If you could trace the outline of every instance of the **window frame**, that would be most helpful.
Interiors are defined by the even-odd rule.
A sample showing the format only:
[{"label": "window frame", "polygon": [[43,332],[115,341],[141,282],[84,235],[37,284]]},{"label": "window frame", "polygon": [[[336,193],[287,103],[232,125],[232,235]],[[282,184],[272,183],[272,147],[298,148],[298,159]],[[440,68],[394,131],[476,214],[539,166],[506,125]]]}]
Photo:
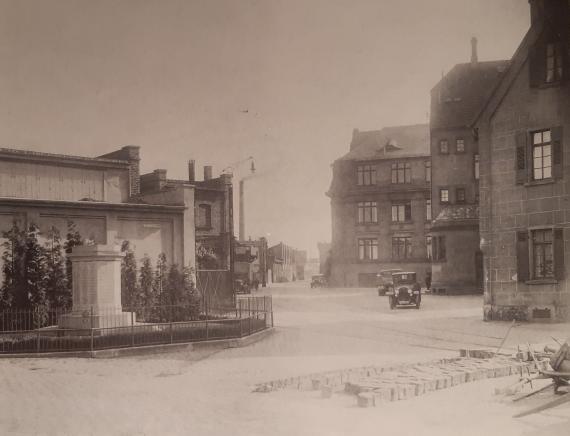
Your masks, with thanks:
[{"label": "window frame", "polygon": [[[564,47],[560,42],[556,41],[557,42],[547,42],[544,46],[544,83],[547,85],[551,85],[559,83],[563,80],[564,74]],[[552,60],[552,67],[549,67],[549,61]],[[550,54],[548,49],[552,49]],[[553,74],[549,77],[549,73]]]},{"label": "window frame", "polygon": [[[407,223],[412,222],[411,201],[396,201],[391,203],[391,223]],[[396,214],[394,214],[395,209],[396,207]],[[403,219],[400,218],[402,214]],[[393,218],[396,216],[396,219]]]},{"label": "window frame", "polygon": [[[465,143],[465,139],[462,137],[458,137],[460,138],[456,138],[455,145],[455,150],[457,154],[462,154],[466,153]],[[461,150],[459,148],[459,143],[461,142],[463,146]]]},{"label": "window frame", "polygon": [[410,184],[412,181],[412,170],[410,162],[402,161],[398,161],[391,164],[391,184]]},{"label": "window frame", "polygon": [[456,187],[455,192],[455,203],[460,204],[465,204],[467,201],[467,197],[466,188],[462,186],[458,187]]},{"label": "window frame", "polygon": [[377,173],[375,165],[367,164],[358,164],[357,167],[357,186],[371,186],[376,185],[376,177]]},{"label": "window frame", "polygon": [[480,154],[476,152],[473,156],[473,171],[474,179],[476,180],[480,180]]},{"label": "window frame", "polygon": [[426,160],[428,161],[424,161],[424,176],[426,183],[431,183],[432,169],[432,165],[431,160]]},{"label": "window frame", "polygon": [[357,203],[357,224],[378,224],[378,206],[376,201],[362,201]]},{"label": "window frame", "polygon": [[392,236],[392,260],[409,260],[413,259],[413,251],[412,236]]},{"label": "window frame", "polygon": [[[554,239],[554,228],[536,228],[529,230],[529,239],[530,255],[529,259],[530,265],[530,276],[531,280],[551,280],[555,279]],[[537,252],[542,252],[544,260],[541,273],[537,273]],[[551,271],[547,274],[544,270],[546,269],[546,250],[549,246],[550,250],[550,267]],[[536,241],[534,236],[540,234],[545,236],[549,233],[550,239],[549,241]]]},{"label": "window frame", "polygon": [[[450,192],[449,188],[445,187],[440,187],[439,190],[439,200],[440,204],[450,204]],[[447,200],[442,200],[442,195],[444,191],[447,193]]]},{"label": "window frame", "polygon": [[364,262],[369,261],[373,261],[378,260],[379,256],[379,244],[377,238],[372,238],[364,237],[357,239],[357,254],[358,260]]},{"label": "window frame", "polygon": [[[552,129],[542,129],[529,132],[530,136],[531,156],[531,160],[532,164],[530,178],[533,181],[545,181],[553,179],[553,152]],[[540,168],[536,167],[537,156],[535,156],[535,150],[540,150],[540,154],[541,164]],[[541,142],[535,143],[536,135],[541,135]],[[545,167],[544,162],[545,157],[549,159],[549,165]],[[541,177],[537,178],[536,173],[537,169],[540,169],[541,173]],[[546,169],[550,170],[548,176],[543,176]],[[545,133],[548,133],[548,141],[544,140]],[[548,146],[548,155],[545,156],[545,150]]]},{"label": "window frame", "polygon": [[[440,139],[438,148],[439,150],[439,154],[449,154],[449,141],[446,139]],[[445,143],[445,149],[444,151],[443,146]]]},{"label": "window frame", "polygon": [[[198,215],[197,220],[196,227],[200,229],[212,229],[212,205],[205,203],[199,203],[198,206]],[[202,212],[204,213],[203,218],[202,217]]]}]

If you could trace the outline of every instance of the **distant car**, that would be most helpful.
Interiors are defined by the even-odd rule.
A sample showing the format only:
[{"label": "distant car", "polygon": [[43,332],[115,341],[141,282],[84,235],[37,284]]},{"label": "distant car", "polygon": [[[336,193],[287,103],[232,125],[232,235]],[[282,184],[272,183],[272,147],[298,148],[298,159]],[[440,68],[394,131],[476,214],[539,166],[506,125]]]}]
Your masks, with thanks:
[{"label": "distant car", "polygon": [[378,280],[378,295],[381,296],[386,295],[386,292],[391,288],[392,284],[392,274],[403,271],[397,268],[395,269],[382,270],[377,274]]},{"label": "distant car", "polygon": [[322,274],[316,274],[318,275],[313,275],[311,278],[311,285],[310,283],[311,288],[321,287],[325,287],[327,286],[327,282],[326,277]]},{"label": "distant car", "polygon": [[386,294],[389,298],[390,309],[393,309],[401,305],[415,305],[416,309],[420,309],[421,299],[421,286],[417,281],[415,272],[399,272],[392,274],[392,278],[393,284]]}]

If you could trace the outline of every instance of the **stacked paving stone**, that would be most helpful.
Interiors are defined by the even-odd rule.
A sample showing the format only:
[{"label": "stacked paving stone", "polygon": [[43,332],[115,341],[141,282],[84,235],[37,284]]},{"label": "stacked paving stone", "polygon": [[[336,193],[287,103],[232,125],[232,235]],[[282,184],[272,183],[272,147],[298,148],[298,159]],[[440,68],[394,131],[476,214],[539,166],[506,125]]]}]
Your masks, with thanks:
[{"label": "stacked paving stone", "polygon": [[536,363],[524,361],[505,355],[500,355],[484,350],[461,350],[461,358],[443,359],[421,364],[411,364],[392,367],[367,367],[321,373],[269,382],[257,386],[255,392],[268,392],[279,389],[290,388],[305,390],[320,390],[323,398],[330,398],[333,392],[344,388],[345,392],[356,396],[359,407],[372,407],[387,402],[409,399],[430,392],[484,379],[526,374],[532,372],[536,372],[536,365],[542,370],[547,369],[549,363],[545,360]]}]

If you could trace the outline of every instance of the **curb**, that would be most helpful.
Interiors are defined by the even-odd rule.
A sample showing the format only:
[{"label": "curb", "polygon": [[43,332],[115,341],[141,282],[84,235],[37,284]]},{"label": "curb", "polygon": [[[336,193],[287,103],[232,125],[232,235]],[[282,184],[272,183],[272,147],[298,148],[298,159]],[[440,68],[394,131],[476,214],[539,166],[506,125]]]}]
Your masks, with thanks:
[{"label": "curb", "polygon": [[151,345],[147,346],[122,348],[87,351],[78,351],[47,353],[26,353],[0,354],[0,359],[18,358],[103,358],[101,359],[134,356],[148,355],[172,352],[189,351],[211,349],[217,349],[238,348],[247,346],[259,341],[269,336],[274,333],[274,326],[241,338],[223,339],[217,340],[183,343]]}]

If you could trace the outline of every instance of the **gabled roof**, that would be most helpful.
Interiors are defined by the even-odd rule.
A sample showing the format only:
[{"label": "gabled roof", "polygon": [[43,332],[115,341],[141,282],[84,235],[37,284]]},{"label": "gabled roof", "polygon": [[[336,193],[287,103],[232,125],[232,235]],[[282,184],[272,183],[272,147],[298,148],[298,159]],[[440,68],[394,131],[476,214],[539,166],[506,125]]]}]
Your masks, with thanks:
[{"label": "gabled roof", "polygon": [[386,127],[380,130],[361,132],[355,129],[350,147],[350,152],[340,158],[339,160],[374,160],[391,159],[403,157],[425,156],[429,155],[429,126],[426,124],[419,124],[415,125]]},{"label": "gabled roof", "polygon": [[430,125],[432,129],[444,129],[466,127],[471,127],[481,109],[490,96],[492,91],[503,76],[509,64],[508,60],[456,64],[435,86],[431,92],[431,108]]}]

